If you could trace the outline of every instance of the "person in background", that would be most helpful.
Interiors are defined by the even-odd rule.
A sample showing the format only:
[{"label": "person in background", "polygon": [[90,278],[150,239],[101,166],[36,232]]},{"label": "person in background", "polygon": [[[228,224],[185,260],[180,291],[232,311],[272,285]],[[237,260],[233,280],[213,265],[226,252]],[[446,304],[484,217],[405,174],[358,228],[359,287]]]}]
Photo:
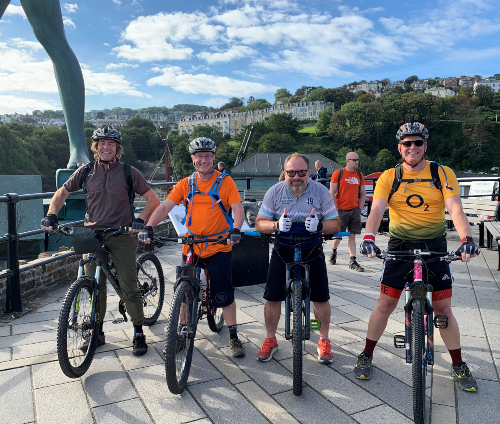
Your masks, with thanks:
[{"label": "person in background", "polygon": [[[320,179],[327,179],[327,169],[326,167],[322,167],[322,163],[319,159],[315,163],[315,167],[317,171],[316,175],[311,177],[311,179],[317,181]],[[321,182],[321,184],[325,185],[326,187],[327,183],[325,180],[325,182]]]},{"label": "person in background", "polygon": [[220,161],[218,164],[218,170],[222,173],[224,173],[230,176],[231,174],[231,170],[228,168],[226,166],[224,162]]}]

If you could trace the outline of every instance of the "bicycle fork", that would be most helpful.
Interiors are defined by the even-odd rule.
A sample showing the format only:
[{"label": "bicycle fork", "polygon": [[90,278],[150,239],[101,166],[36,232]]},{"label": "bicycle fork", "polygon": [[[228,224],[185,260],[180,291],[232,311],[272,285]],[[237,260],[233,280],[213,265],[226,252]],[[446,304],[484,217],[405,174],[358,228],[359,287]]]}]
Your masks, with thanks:
[{"label": "bicycle fork", "polygon": [[[308,283],[309,281],[309,274],[310,270],[308,264],[302,264],[299,266],[295,263],[286,264],[286,283],[285,314],[285,339],[289,340],[292,338],[290,321],[291,315],[294,310],[291,299],[293,291],[293,284],[303,283],[303,305],[304,303],[303,313],[305,317],[305,321],[303,331],[304,340],[310,340],[310,328],[311,324],[310,317],[310,292]],[[302,281],[300,277],[300,269],[304,267],[305,273],[305,277]],[[291,278],[291,272],[293,271],[295,277],[298,275],[298,278]]]}]

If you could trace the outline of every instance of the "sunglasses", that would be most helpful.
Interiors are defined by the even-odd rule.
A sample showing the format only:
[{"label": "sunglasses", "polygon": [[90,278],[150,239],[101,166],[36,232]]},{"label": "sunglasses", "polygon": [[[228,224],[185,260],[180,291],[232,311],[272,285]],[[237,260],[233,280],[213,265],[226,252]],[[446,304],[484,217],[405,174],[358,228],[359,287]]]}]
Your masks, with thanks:
[{"label": "sunglasses", "polygon": [[418,147],[424,146],[422,145],[426,142],[423,140],[416,140],[412,141],[402,141],[397,144],[402,145],[405,147],[411,147],[412,144],[416,144],[414,145]]},{"label": "sunglasses", "polygon": [[289,177],[295,177],[295,176],[297,173],[299,177],[305,177],[307,174],[308,170],[297,170],[299,171],[291,170],[286,170],[283,172],[286,172]]}]

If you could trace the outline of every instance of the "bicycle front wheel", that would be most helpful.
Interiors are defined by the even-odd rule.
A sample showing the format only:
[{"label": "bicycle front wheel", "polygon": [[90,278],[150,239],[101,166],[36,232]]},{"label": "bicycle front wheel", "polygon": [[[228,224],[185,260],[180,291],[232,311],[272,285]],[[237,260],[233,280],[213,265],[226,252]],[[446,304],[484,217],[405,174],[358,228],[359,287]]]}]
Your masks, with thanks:
[{"label": "bicycle front wheel", "polygon": [[193,287],[189,281],[183,280],[178,286],[174,294],[167,325],[166,343],[164,352],[165,356],[165,365],[167,385],[172,394],[179,394],[185,389],[189,374],[193,352],[194,340],[196,329],[197,317],[193,317],[193,313],[197,314],[193,307],[195,299]]},{"label": "bicycle front wheel", "polygon": [[161,264],[158,258],[153,253],[144,253],[137,259],[137,270],[138,284],[140,288],[143,299],[144,318],[145,318],[144,324],[148,326],[153,325],[157,320],[161,312],[163,304],[165,288],[165,284],[163,272]]},{"label": "bicycle front wheel", "polygon": [[293,331],[292,335],[293,353],[293,394],[299,397],[302,393],[302,363],[303,357],[302,353],[303,335],[303,302],[302,283],[293,283],[292,297],[293,305]]},{"label": "bicycle front wheel", "polygon": [[[98,325],[95,318],[97,318],[99,305],[98,298],[93,303],[94,279],[88,276],[83,276],[75,281],[69,288],[63,301],[59,317],[57,337],[57,349],[58,359],[62,370],[65,375],[71,378],[77,378],[83,375],[87,371],[90,366],[94,356],[97,344],[98,332]],[[92,319],[92,309],[94,303],[96,310],[94,319]]]},{"label": "bicycle front wheel", "polygon": [[426,384],[425,382],[426,374],[425,332],[423,306],[422,300],[414,300],[412,303],[412,366],[413,388],[413,400],[414,422],[417,424],[424,424],[425,418],[425,396]]}]

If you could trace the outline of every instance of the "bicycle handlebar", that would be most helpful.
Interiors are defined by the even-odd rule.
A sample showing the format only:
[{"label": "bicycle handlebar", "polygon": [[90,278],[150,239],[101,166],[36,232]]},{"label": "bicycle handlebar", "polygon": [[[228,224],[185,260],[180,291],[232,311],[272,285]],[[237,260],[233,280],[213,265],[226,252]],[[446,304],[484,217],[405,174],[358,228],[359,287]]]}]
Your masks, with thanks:
[{"label": "bicycle handlebar", "polygon": [[254,231],[244,231],[242,234],[254,237],[262,237],[264,238],[269,237],[274,238],[278,236],[292,241],[300,242],[304,242],[314,240],[320,238],[326,240],[330,240],[334,238],[339,238],[350,235],[350,232],[341,232],[333,234],[313,233],[310,235],[300,235],[290,234],[282,232],[278,233],[266,234]]},{"label": "bicycle handlebar", "polygon": [[[113,233],[107,235],[106,238],[123,234],[125,232],[129,233],[128,232],[129,228],[130,227],[126,226],[122,227],[106,228],[104,229],[88,227],[86,228],[90,228],[98,232],[103,233],[109,231],[113,231]],[[53,233],[61,233],[67,236],[70,236],[69,231],[69,229],[77,226],[67,225],[59,225],[57,228]]]},{"label": "bicycle handlebar", "polygon": [[167,237],[155,237],[153,241],[158,240],[162,242],[167,241],[174,241],[180,244],[184,244],[191,245],[201,243],[227,244],[227,239],[220,236],[216,239],[196,239],[192,236],[180,236],[175,238]]},{"label": "bicycle handlebar", "polygon": [[391,259],[395,259],[399,256],[420,256],[439,255],[441,256],[440,260],[451,260],[449,261],[459,260],[461,257],[461,252],[457,251],[444,252],[434,251],[426,251],[419,249],[409,249],[411,250],[399,251],[390,251],[384,250],[377,254],[377,258],[384,259],[388,258]]}]

